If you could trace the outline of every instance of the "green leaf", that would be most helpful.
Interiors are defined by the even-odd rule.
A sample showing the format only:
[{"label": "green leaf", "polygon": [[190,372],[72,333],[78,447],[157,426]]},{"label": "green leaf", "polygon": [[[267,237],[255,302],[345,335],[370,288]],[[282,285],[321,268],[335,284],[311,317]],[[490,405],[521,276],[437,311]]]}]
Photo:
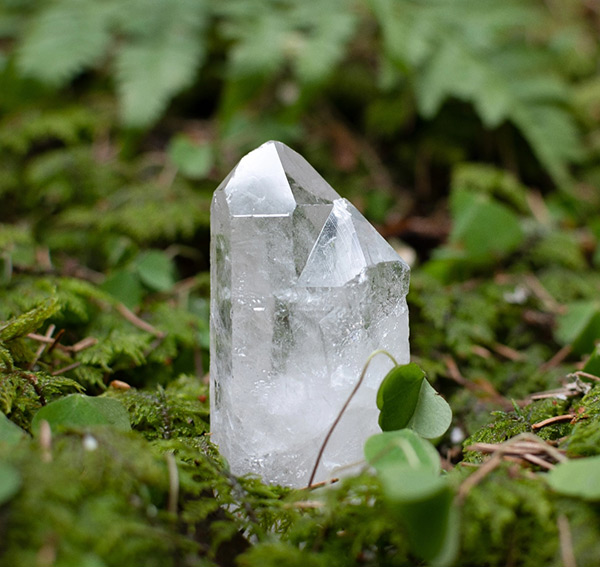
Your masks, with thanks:
[{"label": "green leaf", "polygon": [[141,303],[144,291],[138,275],[128,270],[119,270],[108,276],[101,286],[102,289],[110,294],[129,308],[133,309]]},{"label": "green leaf", "polygon": [[428,469],[422,468],[412,468],[409,466],[399,464],[387,466],[378,471],[378,475],[383,484],[386,497],[394,501],[404,503],[417,502],[423,502],[433,497],[441,491],[446,489],[446,482],[437,474],[433,474]]},{"label": "green leaf", "polygon": [[467,258],[475,262],[493,262],[499,257],[503,257],[517,249],[524,239],[524,234],[517,215],[506,206],[491,199],[487,196],[467,190],[457,189],[451,195],[451,207],[454,224],[449,239],[450,245],[454,248],[462,251]]},{"label": "green leaf", "polygon": [[10,500],[18,491],[21,485],[21,478],[19,473],[15,467],[7,463],[0,462],[0,506]]},{"label": "green leaf", "polygon": [[186,135],[181,134],[174,137],[169,144],[168,153],[171,160],[177,167],[183,175],[193,179],[199,179],[205,177],[210,171],[214,163],[214,155],[212,146],[206,143],[201,145],[194,142]]},{"label": "green leaf", "polygon": [[377,397],[377,405],[380,410],[379,424],[383,431],[391,431],[409,428],[414,430],[425,438],[434,438],[443,435],[450,425],[452,417],[451,409],[447,403],[428,382],[422,369],[414,363],[405,365],[395,366],[385,377],[379,389]]},{"label": "green leaf", "polygon": [[60,308],[56,297],[50,297],[44,303],[33,309],[11,320],[0,328],[0,342],[6,342],[23,337],[36,330],[49,318],[57,312]]},{"label": "green leaf", "polygon": [[458,524],[459,518],[458,509],[453,506],[453,493],[450,487],[439,478],[439,489],[428,498],[423,500],[405,501],[397,505],[397,511],[402,518],[409,535],[409,539],[413,553],[422,559],[440,567],[444,565],[453,565],[458,549]]},{"label": "green leaf", "polygon": [[408,428],[396,431],[387,431],[372,436],[367,439],[364,449],[365,456],[370,465],[379,471],[389,467],[403,466],[421,471],[426,471],[437,476],[441,470],[439,454],[431,443],[423,439],[416,433]]},{"label": "green leaf", "polygon": [[175,282],[174,274],[175,270],[173,262],[164,252],[156,250],[151,250],[141,255],[135,262],[137,272],[142,282],[152,290],[165,292],[172,288]]},{"label": "green leaf", "polygon": [[386,432],[369,437],[365,445],[365,455],[368,461],[376,470],[389,506],[396,512],[408,531],[412,552],[421,558],[440,566],[452,564],[457,552],[458,532],[457,526],[458,512],[453,506],[453,492],[440,474],[441,469],[439,455],[431,443],[423,439],[415,431],[406,430]]},{"label": "green leaf", "polygon": [[589,353],[595,348],[595,343],[600,337],[600,303],[594,300],[592,301],[579,301],[568,304],[566,313],[562,314],[557,317],[557,327],[555,333],[556,338],[558,342],[564,345],[571,345],[573,352],[577,355],[581,355]]},{"label": "green leaf", "polygon": [[422,383],[425,379],[425,373],[416,363],[396,366],[386,375],[380,386],[377,396],[377,406],[380,410],[379,424],[383,431],[391,431],[405,428],[412,418],[417,406]]},{"label": "green leaf", "polygon": [[426,439],[434,439],[443,435],[448,429],[452,421],[452,411],[449,405],[443,397],[431,386],[427,380],[424,380],[420,389],[417,407],[407,427],[413,430]]},{"label": "green leaf", "polygon": [[67,427],[83,427],[101,425],[109,425],[126,432],[131,429],[128,413],[122,403],[113,398],[93,397],[77,394],[73,394],[54,401],[43,407],[35,414],[32,423],[32,431],[38,431],[42,420],[47,421],[53,429],[59,429]]},{"label": "green leaf", "polygon": [[0,443],[16,444],[27,436],[26,432],[10,420],[5,414],[0,412]]},{"label": "green leaf", "polygon": [[[591,374],[595,376],[600,377],[600,345],[596,345],[596,346],[593,352],[586,362],[582,370],[586,373]],[[585,381],[585,376],[581,378]]]},{"label": "green leaf", "polygon": [[600,456],[570,460],[559,464],[546,475],[547,481],[554,490],[562,494],[569,496],[582,498],[586,500],[600,501],[600,483],[598,480],[600,477]]}]

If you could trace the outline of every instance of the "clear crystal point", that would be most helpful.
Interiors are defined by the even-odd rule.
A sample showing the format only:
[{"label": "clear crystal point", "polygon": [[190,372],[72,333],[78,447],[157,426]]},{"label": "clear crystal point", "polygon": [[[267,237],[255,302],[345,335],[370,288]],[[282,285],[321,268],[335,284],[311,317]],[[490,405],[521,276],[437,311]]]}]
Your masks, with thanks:
[{"label": "clear crystal point", "polygon": [[[215,191],[211,211],[211,436],[235,474],[256,473],[268,482],[299,487],[307,484],[323,440],[356,383],[368,356],[376,349],[385,349],[401,363],[409,361],[407,294],[410,269],[353,205],[339,196],[304,158],[280,142],[268,142],[244,157]],[[316,482],[338,475],[362,458],[362,447],[367,437],[379,430],[377,423],[376,391],[391,364],[385,357],[375,358],[360,388],[329,441],[317,473]]]}]

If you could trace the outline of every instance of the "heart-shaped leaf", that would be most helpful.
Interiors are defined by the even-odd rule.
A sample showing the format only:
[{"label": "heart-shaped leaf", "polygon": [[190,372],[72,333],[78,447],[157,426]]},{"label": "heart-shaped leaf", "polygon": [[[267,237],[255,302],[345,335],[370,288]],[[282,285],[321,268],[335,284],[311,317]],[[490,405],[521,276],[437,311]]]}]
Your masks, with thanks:
[{"label": "heart-shaped leaf", "polygon": [[425,377],[424,371],[415,363],[394,366],[383,380],[377,394],[377,405],[380,410],[379,424],[383,431],[392,431],[406,428],[413,416],[418,403],[420,390]]},{"label": "heart-shaped leaf", "polygon": [[365,456],[370,465],[379,471],[392,467],[402,466],[421,471],[425,470],[436,476],[441,471],[439,454],[431,443],[423,439],[413,431],[408,429],[395,431],[383,432],[372,436],[366,441],[364,449]]},{"label": "heart-shaped leaf", "polygon": [[546,475],[547,481],[554,490],[562,494],[594,501],[600,501],[600,483],[598,480],[600,477],[600,456],[570,460],[559,464]]},{"label": "heart-shaped leaf", "polygon": [[377,397],[377,405],[380,410],[379,424],[383,431],[392,431],[407,428],[412,429],[425,438],[432,439],[443,435],[450,425],[452,417],[452,413],[449,405],[435,390],[426,379],[424,371],[414,363],[405,365],[395,366],[385,377],[379,389]]},{"label": "heart-shaped leaf", "polygon": [[4,415],[4,414],[0,412],[0,443],[16,444],[28,434]]},{"label": "heart-shaped leaf", "polygon": [[408,425],[409,428],[413,430],[426,439],[434,439],[444,434],[450,426],[452,419],[452,411],[449,405],[429,383],[425,378],[422,384],[416,409]]},{"label": "heart-shaped leaf", "polygon": [[138,275],[142,283],[152,290],[163,292],[170,290],[175,282],[175,270],[173,262],[166,253],[159,250],[151,250],[142,254],[135,262]]},{"label": "heart-shaped leaf", "polygon": [[127,431],[131,429],[128,412],[121,402],[113,398],[92,397],[79,394],[72,394],[50,403],[39,410],[35,415],[32,422],[32,431],[38,431],[41,420],[47,421],[54,430],[66,427],[80,427],[100,425],[110,425],[120,430]]}]

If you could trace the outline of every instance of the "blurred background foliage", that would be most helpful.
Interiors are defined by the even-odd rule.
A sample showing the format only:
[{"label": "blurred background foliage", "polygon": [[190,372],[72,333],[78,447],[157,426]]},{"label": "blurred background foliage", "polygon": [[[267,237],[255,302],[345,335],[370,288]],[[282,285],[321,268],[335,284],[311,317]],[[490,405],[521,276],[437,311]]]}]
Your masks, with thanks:
[{"label": "blurred background foliage", "polygon": [[[307,534],[332,556],[308,555],[282,542],[256,548],[246,556],[244,565],[266,565],[281,558],[324,565],[340,551],[324,532],[316,537],[313,524],[255,483],[235,484],[199,437],[208,427],[206,375],[208,359],[208,267],[209,211],[212,192],[243,154],[270,139],[282,140],[304,155],[340,193],[354,202],[413,266],[410,301],[412,354],[454,406],[454,437],[441,440],[440,451],[457,461],[461,439],[491,421],[490,410],[512,411],[533,392],[556,388],[567,374],[581,368],[595,376],[598,353],[588,360],[600,335],[600,56],[600,4],[593,0],[329,0],[316,3],[291,0],[0,0],[0,322],[0,408],[12,423],[29,432],[35,412],[51,401],[78,391],[119,399],[129,411],[132,427],[153,443],[160,462],[147,465],[160,477],[164,450],[173,441],[192,501],[172,538],[159,551],[180,565],[228,564],[218,541],[210,546],[199,536],[209,517],[224,541],[243,530],[282,529],[295,522],[289,541],[306,542]],[[506,564],[506,524],[488,532],[468,519],[484,513],[479,505],[491,496],[482,487],[465,506],[464,557],[489,557],[487,565]],[[357,537],[360,553],[374,564],[403,564],[407,551],[401,535],[365,504],[361,512],[373,520]],[[116,564],[139,553],[134,543],[120,555],[89,548],[88,535],[74,534],[63,566],[74,557],[83,565]],[[327,496],[328,524],[353,515],[345,500],[368,499],[378,491],[371,480],[348,484],[339,496]],[[165,508],[168,489],[124,463],[146,507]],[[130,519],[146,538],[173,530],[168,517],[148,515],[136,507]],[[30,549],[13,529],[8,564],[29,561],[46,528],[35,523]],[[213,518],[214,499],[193,481],[199,473],[216,485],[226,510]],[[112,487],[115,506],[89,512],[109,524],[128,488]],[[76,494],[60,499],[48,483],[39,485],[49,505],[76,506]],[[532,524],[547,539],[557,534],[544,512],[534,511]],[[397,558],[365,552],[376,538],[400,552]],[[23,527],[35,504],[23,497],[13,506]],[[506,510],[521,507],[528,491],[516,487]],[[23,471],[35,458],[24,449],[11,457]],[[74,522],[65,515],[55,538],[69,538]],[[73,457],[77,443],[69,437],[57,462]],[[112,437],[105,438],[105,453],[122,443],[139,443]],[[549,435],[567,439],[570,429],[565,426]],[[22,482],[38,485],[42,480],[30,473]],[[535,560],[524,540],[519,552]],[[595,513],[582,507],[577,518]]]}]

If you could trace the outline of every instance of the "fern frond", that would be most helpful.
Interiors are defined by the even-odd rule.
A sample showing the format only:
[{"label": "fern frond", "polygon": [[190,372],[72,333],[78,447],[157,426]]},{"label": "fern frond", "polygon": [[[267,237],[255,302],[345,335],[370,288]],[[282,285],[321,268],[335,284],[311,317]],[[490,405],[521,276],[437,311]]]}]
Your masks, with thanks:
[{"label": "fern frond", "polygon": [[471,103],[487,128],[494,128],[509,120],[520,130],[541,163],[550,173],[557,185],[567,185],[570,180],[568,165],[580,159],[582,152],[581,140],[573,118],[565,109],[570,94],[568,85],[554,67],[548,55],[518,35],[524,24],[544,15],[535,3],[512,0],[500,3],[489,0],[425,0],[417,4],[411,0],[372,0],[372,4],[383,31],[384,41],[388,54],[414,81],[418,107],[422,115],[429,118],[436,114],[444,102],[452,97]]},{"label": "fern frond", "polygon": [[144,353],[149,344],[149,337],[145,335],[133,333],[126,333],[119,330],[113,330],[109,335],[104,337],[93,346],[81,352],[78,357],[79,361],[85,364],[98,366],[107,372],[112,372],[111,365],[118,361],[122,363],[125,362],[135,365],[142,365],[145,361],[145,357]]},{"label": "fern frond", "polygon": [[104,234],[124,234],[131,237],[139,243],[155,241],[162,238],[173,239],[180,237],[190,237],[198,228],[208,226],[209,222],[209,202],[207,198],[182,186],[168,190],[155,184],[123,188],[118,194],[98,204],[103,207],[103,214],[98,214],[97,210],[88,207],[82,208],[73,207],[60,217],[60,223],[66,227],[79,227],[86,228],[93,227]]},{"label": "fern frond", "polygon": [[230,71],[233,77],[274,76],[287,62],[294,70],[300,82],[311,83],[322,81],[329,76],[344,56],[348,42],[356,31],[358,20],[347,0],[334,0],[321,4],[317,10],[310,4],[303,2],[279,2],[271,0],[256,2],[250,13],[244,0],[235,0],[217,8],[218,13],[226,15],[225,35],[235,41],[230,58]]},{"label": "fern frond", "polygon": [[104,53],[111,38],[108,26],[114,4],[92,0],[62,0],[51,3],[40,11],[34,19],[28,32],[24,37],[19,50],[18,65],[23,73],[32,76],[50,84],[63,85],[84,69],[97,61]]},{"label": "fern frond", "polygon": [[[116,76],[123,120],[128,126],[137,127],[147,126],[156,120],[164,110],[167,103],[175,94],[191,84],[204,57],[205,50],[202,35],[206,14],[206,3],[196,0],[169,0],[149,5],[141,2],[132,4],[139,8],[132,23],[128,20],[122,23],[125,30],[134,32],[116,54]],[[139,20],[147,22],[143,29],[137,24]]]}]

